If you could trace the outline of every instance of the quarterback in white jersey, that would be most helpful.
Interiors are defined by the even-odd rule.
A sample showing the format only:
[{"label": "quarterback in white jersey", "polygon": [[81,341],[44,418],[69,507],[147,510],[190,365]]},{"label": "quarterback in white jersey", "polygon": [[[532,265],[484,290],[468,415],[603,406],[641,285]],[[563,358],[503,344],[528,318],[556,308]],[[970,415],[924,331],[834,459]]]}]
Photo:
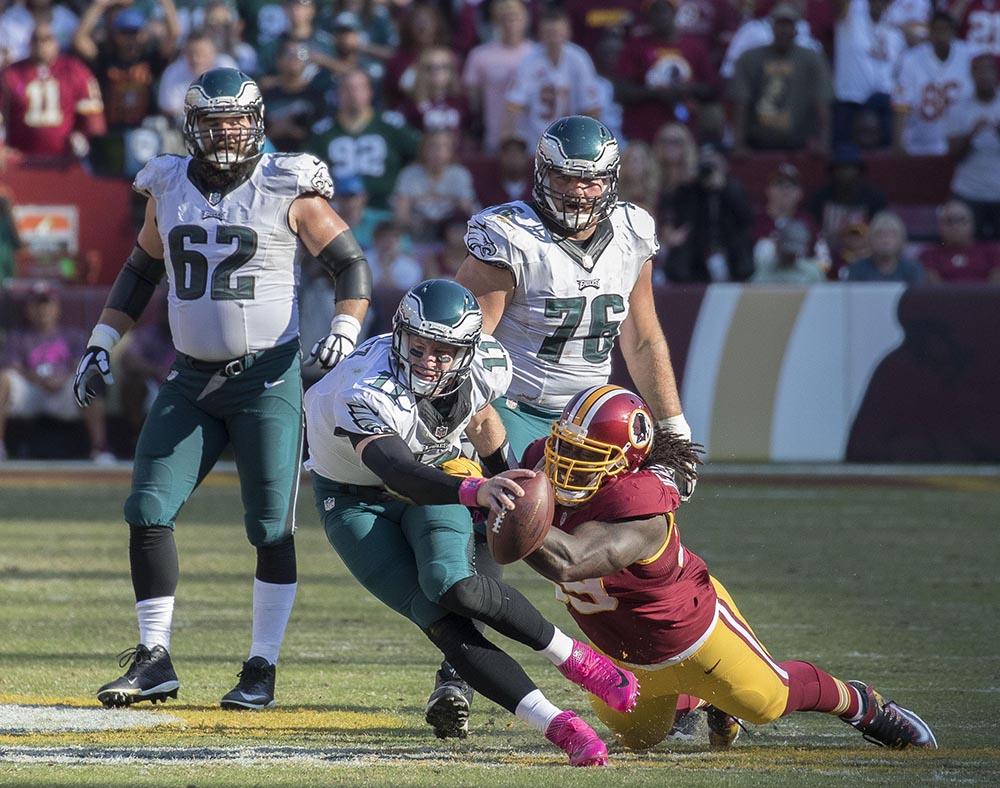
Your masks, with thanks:
[{"label": "quarterback in white jersey", "polygon": [[309,156],[264,154],[263,102],[257,83],[235,68],[210,69],[191,84],[186,95],[184,134],[190,156],[157,156],[135,178],[135,188],[149,199],[135,249],[117,278],[79,365],[74,386],[79,405],[86,406],[93,395],[89,382],[98,376],[111,383],[109,352],[141,315],[162,276],[167,275],[169,321],[178,357],[152,405],[136,446],[131,492],[123,508],[130,531],[131,572],[140,636],[126,674],[98,689],[98,699],[107,707],[176,697],[180,684],[168,655],[178,567],[173,531],[178,512],[229,444],[233,445],[245,509],[245,533],[258,554],[253,590],[253,627],[249,653],[236,687],[222,698],[223,709],[260,709],[273,706],[276,663],[296,591],[294,516],[301,456],[302,394],[296,289],[298,283],[297,252],[304,246],[336,280],[337,303],[329,334],[313,346],[309,360],[329,369],[355,346],[370,297],[371,277],[366,259],[346,224],[329,205],[334,191],[326,165]]},{"label": "quarterback in white jersey", "polygon": [[393,358],[393,334],[383,334],[366,341],[305,394],[305,407],[310,456],[304,467],[327,479],[354,485],[385,488],[382,479],[363,463],[351,439],[361,436],[399,435],[420,463],[437,467],[461,456],[463,435],[470,420],[506,391],[511,381],[511,362],[502,344],[484,334],[477,344],[466,379],[454,392],[445,412],[436,407],[433,399],[419,396],[399,380]]},{"label": "quarterback in white jersey", "polygon": [[955,39],[955,22],[946,11],[934,12],[930,25],[930,40],[903,53],[892,98],[895,121],[895,143],[905,152],[912,155],[943,155],[947,153],[946,119],[952,106],[971,97],[974,89],[971,74],[971,62],[978,49],[964,41]]}]

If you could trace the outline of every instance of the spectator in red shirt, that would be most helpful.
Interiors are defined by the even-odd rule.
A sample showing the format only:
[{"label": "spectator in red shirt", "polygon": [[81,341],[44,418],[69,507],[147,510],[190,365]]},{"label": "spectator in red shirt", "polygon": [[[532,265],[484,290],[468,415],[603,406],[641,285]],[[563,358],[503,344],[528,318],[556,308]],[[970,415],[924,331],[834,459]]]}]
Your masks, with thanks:
[{"label": "spectator in red shirt", "polygon": [[701,102],[714,98],[717,93],[717,73],[711,64],[706,43],[698,37],[678,33],[675,24],[675,0],[652,0],[646,11],[647,32],[626,39],[619,64],[616,94],[625,111],[623,130],[627,139],[637,138],[651,143],[658,128],[666,121],[674,119],[687,124]]},{"label": "spectator in red shirt", "polygon": [[411,94],[416,76],[416,62],[424,51],[432,47],[450,47],[448,31],[441,13],[432,5],[413,5],[400,23],[400,45],[395,55],[388,61],[383,85],[385,106],[392,107],[398,106]]},{"label": "spectator in red shirt", "polygon": [[533,153],[522,138],[513,136],[501,141],[497,161],[496,177],[483,178],[481,182],[476,184],[480,202],[484,205],[493,205],[518,200],[526,201],[530,199],[533,186],[532,177]]},{"label": "spectator in red shirt", "polygon": [[575,0],[566,4],[574,33],[572,41],[592,53],[596,49],[601,39],[609,32],[625,30],[640,21],[645,4],[644,0]]},{"label": "spectator in red shirt", "polygon": [[88,137],[103,134],[106,130],[100,91],[96,80],[88,68],[76,57],[60,54],[59,45],[50,25],[40,24],[32,31],[29,57],[9,66],[0,73],[0,106],[7,130],[7,144],[25,154],[43,156],[86,155],[89,150]]},{"label": "spectator in red shirt", "polygon": [[408,123],[422,132],[449,131],[461,137],[468,129],[469,114],[454,53],[446,47],[431,47],[423,52],[419,58],[411,98],[404,104],[403,113]]},{"label": "spectator in red shirt", "polygon": [[699,37],[706,42],[709,47],[712,65],[718,69],[733,34],[741,22],[741,15],[737,7],[738,3],[731,0],[679,0],[677,6],[676,25],[681,33]]},{"label": "spectator in red shirt", "polygon": [[107,452],[103,400],[99,399],[94,402],[99,407],[82,410],[76,406],[73,390],[73,383],[77,357],[83,352],[86,335],[60,325],[60,302],[57,292],[46,283],[38,283],[29,292],[24,308],[25,325],[12,333],[7,344],[5,356],[0,364],[0,462],[7,456],[4,441],[7,416],[30,418],[42,415],[65,421],[84,420],[90,438],[92,459],[102,463],[113,461],[114,457]]},{"label": "spectator in red shirt", "polygon": [[952,199],[938,208],[937,214],[940,244],[929,246],[922,250],[919,258],[930,282],[1000,282],[1000,244],[993,242],[976,242],[974,236],[974,219],[972,210],[962,201]]}]

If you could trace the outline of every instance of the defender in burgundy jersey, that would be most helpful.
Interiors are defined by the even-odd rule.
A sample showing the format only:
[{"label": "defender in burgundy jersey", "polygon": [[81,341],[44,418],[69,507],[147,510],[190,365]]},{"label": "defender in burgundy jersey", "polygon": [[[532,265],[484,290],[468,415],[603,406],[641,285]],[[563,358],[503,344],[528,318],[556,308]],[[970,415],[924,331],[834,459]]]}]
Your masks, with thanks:
[{"label": "defender in burgundy jersey", "polygon": [[545,439],[528,446],[521,465],[543,469],[553,485],[557,502],[554,525],[541,548],[524,560],[555,583],[573,618],[596,646],[638,676],[643,692],[632,714],[619,714],[597,701],[594,710],[626,747],[647,748],[663,740],[673,724],[679,695],[687,694],[707,704],[711,742],[729,744],[739,732],[738,719],[762,725],[795,711],[820,711],[840,717],[875,743],[895,748],[937,746],[931,729],[915,713],[883,698],[864,682],[844,682],[805,661],[776,662],[754,634],[723,585],[711,576],[703,560],[683,547],[673,513],[681,502],[673,475],[693,474],[699,457],[692,445],[656,425],[649,408],[639,396],[615,385],[589,387],[571,399]]}]

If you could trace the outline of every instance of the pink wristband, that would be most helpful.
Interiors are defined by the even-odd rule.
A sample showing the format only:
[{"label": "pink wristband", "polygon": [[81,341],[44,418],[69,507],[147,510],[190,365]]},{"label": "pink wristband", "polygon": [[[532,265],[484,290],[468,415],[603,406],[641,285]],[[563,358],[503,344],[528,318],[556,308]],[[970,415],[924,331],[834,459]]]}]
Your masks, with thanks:
[{"label": "pink wristband", "polygon": [[459,502],[463,505],[469,507],[478,507],[477,495],[478,490],[487,480],[481,477],[467,477],[461,483],[459,489]]}]

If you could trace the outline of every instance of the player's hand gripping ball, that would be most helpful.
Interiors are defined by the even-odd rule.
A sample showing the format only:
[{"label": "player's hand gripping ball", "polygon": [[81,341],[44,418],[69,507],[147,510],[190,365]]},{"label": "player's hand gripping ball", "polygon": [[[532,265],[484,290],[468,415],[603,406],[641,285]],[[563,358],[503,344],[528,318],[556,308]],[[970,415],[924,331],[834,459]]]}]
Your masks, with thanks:
[{"label": "player's hand gripping ball", "polygon": [[486,527],[487,540],[490,551],[496,561],[501,564],[509,564],[521,559],[538,549],[546,537],[554,517],[555,503],[554,493],[550,481],[544,473],[537,473],[533,478],[517,478],[517,483],[524,491],[524,496],[514,499],[514,508],[500,513],[491,510]]}]

